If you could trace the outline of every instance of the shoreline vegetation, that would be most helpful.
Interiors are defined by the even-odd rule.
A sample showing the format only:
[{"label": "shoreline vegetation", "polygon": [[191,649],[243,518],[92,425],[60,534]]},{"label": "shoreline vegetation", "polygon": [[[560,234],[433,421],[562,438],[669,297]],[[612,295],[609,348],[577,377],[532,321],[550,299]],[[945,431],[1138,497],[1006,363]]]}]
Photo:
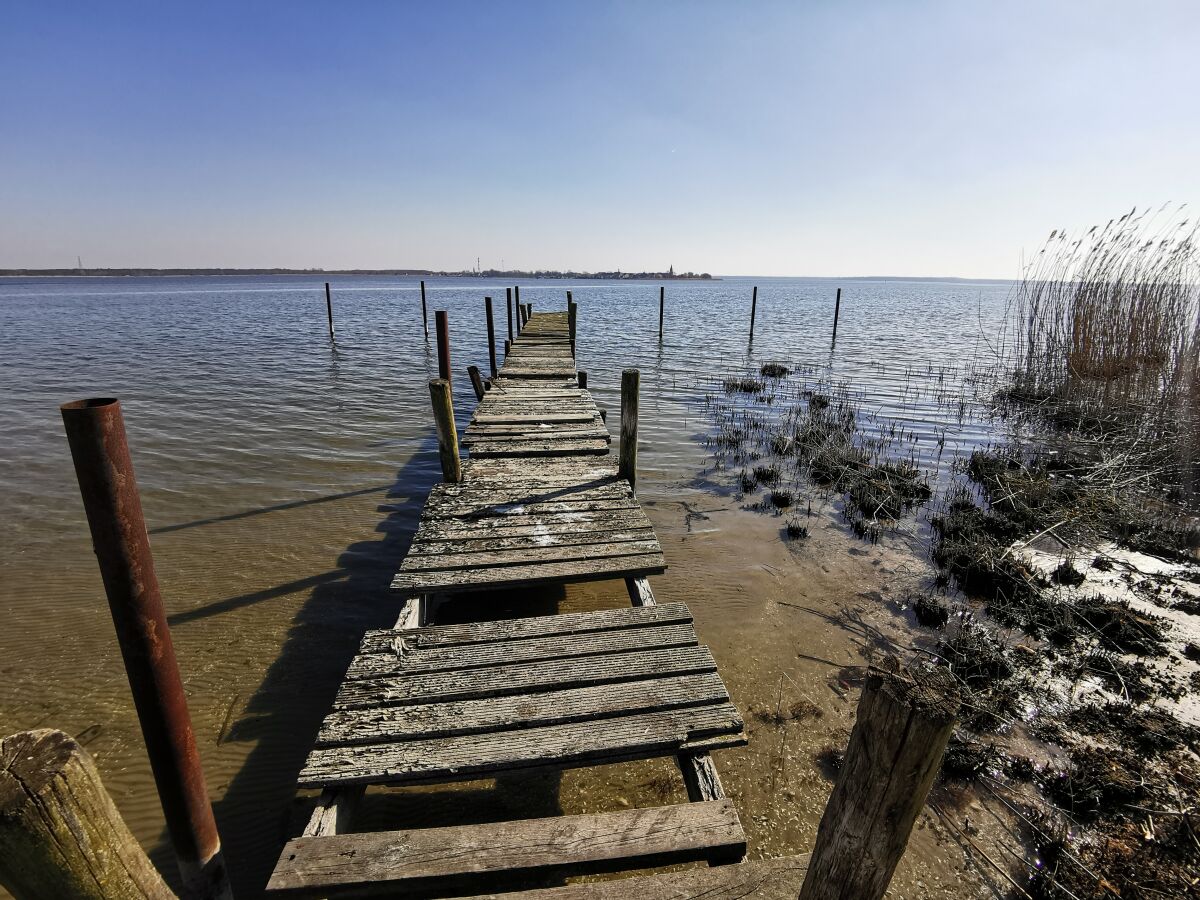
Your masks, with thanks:
[{"label": "shoreline vegetation", "polygon": [[944,460],[945,432],[931,451],[901,424],[877,419],[848,388],[817,368],[790,370],[786,361],[714,379],[704,404],[714,426],[708,445],[748,506],[785,519],[780,535],[802,553],[814,505],[834,503],[849,531],[865,540],[907,539],[925,565],[910,585],[882,588],[890,609],[905,619],[910,639],[890,650],[953,674],[968,701],[941,768],[944,785],[1001,799],[1013,814],[1008,826],[1028,851],[1011,872],[1016,896],[1039,899],[1193,897],[1200,880],[1200,558],[1200,256],[1196,225],[1160,214],[1134,212],[1075,237],[1055,231],[1016,285],[994,351],[961,374],[958,392],[944,388],[945,372],[928,372],[928,400],[991,425],[992,442]]},{"label": "shoreline vegetation", "polygon": [[0,277],[125,277],[172,276],[177,277],[275,275],[357,275],[421,277],[489,278],[626,280],[721,280],[708,273],[676,272],[672,269],[665,272],[588,272],[545,270],[483,270],[441,271],[422,269],[352,269],[234,268],[86,268],[79,267],[56,269],[0,269]]}]

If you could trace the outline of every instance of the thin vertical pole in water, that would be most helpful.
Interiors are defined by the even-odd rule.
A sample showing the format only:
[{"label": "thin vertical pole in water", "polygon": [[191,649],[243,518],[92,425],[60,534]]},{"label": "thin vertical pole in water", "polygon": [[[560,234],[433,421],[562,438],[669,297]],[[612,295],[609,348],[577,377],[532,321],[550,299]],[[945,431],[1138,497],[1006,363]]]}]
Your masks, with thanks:
[{"label": "thin vertical pole in water", "polygon": [[496,377],[497,373],[497,363],[494,328],[492,302],[492,297],[485,297],[485,308],[489,350],[491,377]]},{"label": "thin vertical pole in water", "polygon": [[840,313],[840,308],[841,288],[837,289],[835,304],[835,313],[831,343],[831,345],[835,344],[838,324],[838,320]]},{"label": "thin vertical pole in water", "polygon": [[169,834],[185,888],[197,898],[230,898],[231,892],[173,645],[161,598],[119,402],[106,398],[66,403],[60,409],[109,606]]},{"label": "thin vertical pole in water", "polygon": [[436,379],[429,382],[429,386],[438,440],[440,461],[444,480],[451,483],[456,483],[462,481],[461,461],[454,417],[451,391],[449,381],[445,379]]},{"label": "thin vertical pole in water", "polygon": [[749,340],[752,344],[754,333],[754,329],[756,313],[757,293],[757,286],[754,286],[752,296],[752,305],[750,321],[750,327]]},{"label": "thin vertical pole in water", "polygon": [[335,336],[332,312],[330,282],[325,282],[325,290],[327,305],[328,327],[331,343],[335,341]]},{"label": "thin vertical pole in water", "polygon": [[420,287],[423,323],[425,338],[428,339],[428,326],[426,301],[425,284],[424,280],[420,280]]},{"label": "thin vertical pole in water", "polygon": [[662,343],[663,339],[664,306],[665,304],[665,286],[660,286],[660,298],[659,321],[659,342]]},{"label": "thin vertical pole in water", "polygon": [[632,490],[636,485],[638,420],[640,373],[635,367],[623,370],[621,384],[621,406],[620,427],[619,476],[629,481]]},{"label": "thin vertical pole in water", "polygon": [[447,311],[435,311],[435,318],[439,373],[439,378],[443,380],[450,386],[451,381],[449,332]]},{"label": "thin vertical pole in water", "polygon": [[[510,343],[514,336],[513,329],[512,287],[506,288],[507,329],[508,331],[508,340]],[[507,346],[506,351],[507,356]]]}]

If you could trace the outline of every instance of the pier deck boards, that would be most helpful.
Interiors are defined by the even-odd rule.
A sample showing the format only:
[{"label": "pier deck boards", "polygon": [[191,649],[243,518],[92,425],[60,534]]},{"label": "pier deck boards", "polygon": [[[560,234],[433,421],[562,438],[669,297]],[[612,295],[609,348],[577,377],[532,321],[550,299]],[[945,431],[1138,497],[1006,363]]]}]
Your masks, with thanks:
[{"label": "pier deck boards", "polygon": [[[725,796],[708,751],[745,744],[744,725],[684,604],[655,605],[646,576],[666,570],[661,547],[628,482],[618,476],[607,430],[589,393],[578,386],[566,314],[536,314],[529,319],[466,428],[461,482],[438,484],[431,492],[392,587],[410,599],[396,629],[367,631],[299,776],[299,785],[324,790],[307,829],[285,847],[267,888],[272,895],[330,897],[383,893],[407,896],[457,896],[519,885],[522,878],[608,872],[699,860],[715,866],[742,860],[747,846],[735,807]],[[691,803],[596,814],[359,834],[346,832],[354,805],[366,786],[441,783],[478,779],[536,767],[573,767],[663,757],[678,759]],[[453,625],[430,626],[423,620],[428,598],[488,588],[623,578],[634,607]],[[724,897],[760,877],[719,878],[704,871],[661,883],[641,878],[647,896],[667,896],[708,883]],[[579,886],[570,896],[626,896],[605,885]]]}]

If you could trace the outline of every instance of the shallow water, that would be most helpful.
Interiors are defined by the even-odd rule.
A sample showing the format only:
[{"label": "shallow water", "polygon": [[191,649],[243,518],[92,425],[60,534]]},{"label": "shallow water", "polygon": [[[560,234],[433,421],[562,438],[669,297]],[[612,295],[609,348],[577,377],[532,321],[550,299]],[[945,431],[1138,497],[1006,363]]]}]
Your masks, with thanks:
[{"label": "shallow water", "polygon": [[[170,874],[172,866],[56,407],[80,396],[120,397],[160,577],[208,780],[239,896],[256,896],[299,812],[293,781],[363,629],[391,625],[397,605],[386,589],[439,472],[425,382],[436,373],[436,357],[422,330],[416,280],[340,276],[333,281],[336,348],[327,335],[322,277],[295,277],[0,280],[0,386],[11,404],[0,448],[0,733],[51,725],[84,737],[131,828]],[[883,632],[904,628],[877,593],[922,570],[899,536],[872,547],[850,537],[835,514],[818,520],[800,551],[778,540],[780,520],[745,511],[710,470],[704,399],[714,376],[772,361],[814,367],[818,377],[850,383],[866,409],[910,424],[928,446],[949,426],[960,449],[988,440],[982,426],[959,427],[952,409],[931,396],[986,349],[980,338],[994,333],[1009,288],[1006,283],[730,279],[667,284],[664,342],[657,337],[657,286],[644,283],[538,281],[520,290],[536,309],[564,308],[567,288],[579,303],[579,362],[601,407],[617,411],[621,368],[642,369],[639,493],[662,539],[671,570],[652,581],[660,601],[687,601],[751,730],[751,746],[717,756],[727,790],[738,804],[756,856],[808,850],[830,785],[811,760],[814,750],[845,737],[857,692],[839,667],[861,663],[875,639],[838,613],[849,609]],[[418,791],[393,791],[366,807],[365,820],[383,827],[385,811],[417,824],[603,809],[684,796],[670,765],[645,763]],[[491,293],[504,326],[504,287],[479,278],[428,282],[428,308],[449,310],[457,416],[464,426],[474,402],[464,367],[488,365],[482,296]],[[897,877],[895,896],[962,896],[988,889],[950,832],[926,816]],[[449,618],[603,607],[628,602],[618,581],[523,596],[502,595],[444,611]],[[809,699],[822,716],[779,727],[752,714]],[[837,347],[829,348],[835,288],[844,289]],[[751,284],[759,285],[754,344],[747,343]]]}]

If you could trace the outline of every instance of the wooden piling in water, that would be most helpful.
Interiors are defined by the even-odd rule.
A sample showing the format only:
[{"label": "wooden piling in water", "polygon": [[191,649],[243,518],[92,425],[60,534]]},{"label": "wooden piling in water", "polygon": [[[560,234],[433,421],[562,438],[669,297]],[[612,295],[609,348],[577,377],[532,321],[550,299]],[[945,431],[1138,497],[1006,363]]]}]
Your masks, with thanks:
[{"label": "wooden piling in water", "polygon": [[462,471],[460,454],[454,417],[450,385],[448,379],[435,379],[428,382],[437,433],[440,460],[444,481],[456,484],[462,480]]},{"label": "wooden piling in water", "polygon": [[506,360],[510,352],[511,346],[511,340],[505,340],[504,345],[504,356]]},{"label": "wooden piling in water", "polygon": [[513,306],[512,289],[510,286],[506,291],[507,326],[508,340],[506,343],[505,356],[507,352],[508,343],[512,341],[514,337],[513,328]]},{"label": "wooden piling in water", "polygon": [[331,342],[335,342],[335,335],[332,311],[330,283],[326,281],[325,286],[325,290],[327,305],[328,329]]},{"label": "wooden piling in water", "polygon": [[754,333],[756,312],[757,294],[757,286],[754,285],[752,295],[752,304],[750,320],[749,340],[752,344]]},{"label": "wooden piling in water", "polygon": [[111,900],[115,898],[175,898],[122,819],[88,752],[65,732],[45,729],[15,734],[0,741],[0,849],[0,883],[18,900],[57,898],[64,900]]},{"label": "wooden piling in water", "polygon": [[185,696],[159,588],[119,402],[101,397],[64,404],[60,409],[112,618],[169,834],[186,892],[203,900],[231,898],[230,887]]},{"label": "wooden piling in water", "polygon": [[629,481],[631,488],[635,488],[636,482],[640,372],[632,368],[623,370],[621,385],[620,444],[618,472],[619,476]]},{"label": "wooden piling in water", "polygon": [[893,659],[887,668],[869,668],[842,769],[822,817],[799,900],[880,900],[885,893],[936,774],[958,713],[959,695],[951,677],[942,670],[914,673],[905,672]]},{"label": "wooden piling in water", "polygon": [[428,329],[427,312],[426,299],[425,284],[424,280],[420,280],[420,287],[422,315],[425,338],[428,339]]},{"label": "wooden piling in water", "polygon": [[577,312],[578,306],[570,296],[570,292],[568,292],[568,328],[570,349],[573,357],[575,353],[577,326]]},{"label": "wooden piling in water", "polygon": [[471,365],[467,367],[467,372],[478,401],[483,399],[485,391],[483,380],[478,366]]},{"label": "wooden piling in water", "polygon": [[840,309],[841,288],[838,288],[836,293],[835,308],[835,313],[832,332],[831,345],[836,343],[836,339]]},{"label": "wooden piling in water", "polygon": [[448,315],[446,311],[439,310],[435,312],[435,322],[437,342],[439,377],[446,381],[449,386],[451,382],[450,353],[448,322]]},{"label": "wooden piling in water", "polygon": [[665,286],[660,286],[660,293],[659,324],[659,342],[662,343],[663,339],[664,308],[665,306]]},{"label": "wooden piling in water", "polygon": [[513,289],[514,301],[514,309],[516,316],[516,321],[517,335],[519,335],[522,328],[522,313],[523,309],[521,304],[519,290],[519,285],[515,285]]},{"label": "wooden piling in water", "polygon": [[487,330],[489,351],[490,373],[492,378],[496,377],[498,372],[495,341],[492,302],[492,297],[485,297],[485,309]]},{"label": "wooden piling in water", "polygon": [[580,369],[577,373],[577,381],[581,390],[586,390],[588,381],[588,373]]}]

